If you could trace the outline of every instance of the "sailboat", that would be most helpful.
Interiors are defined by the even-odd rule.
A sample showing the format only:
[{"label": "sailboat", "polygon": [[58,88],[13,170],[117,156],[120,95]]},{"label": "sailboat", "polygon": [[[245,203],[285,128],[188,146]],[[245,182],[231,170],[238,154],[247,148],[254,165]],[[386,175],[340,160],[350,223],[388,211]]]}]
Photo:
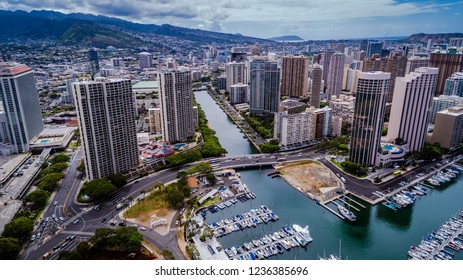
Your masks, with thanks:
[{"label": "sailboat", "polygon": [[356,219],[357,217],[349,210],[343,206],[339,205],[338,206],[338,211],[346,218],[351,221],[356,221]]}]

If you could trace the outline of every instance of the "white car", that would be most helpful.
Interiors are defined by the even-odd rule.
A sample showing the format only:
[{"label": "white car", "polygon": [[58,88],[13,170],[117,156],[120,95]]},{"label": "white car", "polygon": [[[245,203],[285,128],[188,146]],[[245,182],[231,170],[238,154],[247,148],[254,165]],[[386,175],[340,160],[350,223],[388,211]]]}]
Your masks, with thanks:
[{"label": "white car", "polygon": [[147,228],[143,227],[138,228],[142,231],[146,231],[146,229]]},{"label": "white car", "polygon": [[59,203],[57,201],[54,201],[54,206],[55,206]]}]

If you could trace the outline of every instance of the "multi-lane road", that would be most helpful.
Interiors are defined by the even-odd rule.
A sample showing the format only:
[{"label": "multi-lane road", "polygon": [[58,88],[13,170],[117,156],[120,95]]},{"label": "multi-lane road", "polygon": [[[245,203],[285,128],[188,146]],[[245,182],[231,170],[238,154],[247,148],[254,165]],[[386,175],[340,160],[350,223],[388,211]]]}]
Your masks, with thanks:
[{"label": "multi-lane road", "polygon": [[[64,250],[69,250],[79,240],[84,240],[91,236],[97,228],[112,226],[108,223],[113,220],[119,221],[118,214],[123,209],[115,209],[118,203],[129,198],[135,198],[158,182],[167,183],[176,180],[177,171],[187,168],[193,164],[166,169],[137,180],[118,190],[99,206],[77,203],[77,194],[82,181],[83,174],[75,169],[80,163],[82,153],[80,149],[73,155],[69,169],[65,176],[61,187],[55,194],[49,206],[44,212],[42,221],[38,222],[34,234],[41,233],[41,237],[30,243],[20,257],[24,259],[39,259],[48,252],[53,252],[53,249],[62,246]],[[287,161],[306,159],[316,159],[322,162],[336,174],[342,172],[325,159],[325,154],[313,153],[313,147],[291,152],[272,154],[258,154],[224,157],[214,160],[214,164],[222,168],[256,167],[274,164],[283,158]],[[402,180],[407,180],[416,174],[425,171],[433,162],[427,162],[413,171],[383,184],[376,185],[367,180],[356,179],[345,174],[343,176],[347,179],[346,188],[350,191],[366,197],[371,197],[373,191],[382,190],[398,187],[397,183]],[[144,236],[146,240],[152,243],[161,250],[166,249],[172,252],[176,259],[185,259],[177,243],[175,220],[173,218],[168,235],[161,235],[154,231],[140,231]],[[66,242],[65,238],[73,235],[77,237]],[[55,258],[59,252],[58,248],[51,258]],[[47,218],[49,222],[41,222]],[[57,219],[52,219],[54,214]]]}]

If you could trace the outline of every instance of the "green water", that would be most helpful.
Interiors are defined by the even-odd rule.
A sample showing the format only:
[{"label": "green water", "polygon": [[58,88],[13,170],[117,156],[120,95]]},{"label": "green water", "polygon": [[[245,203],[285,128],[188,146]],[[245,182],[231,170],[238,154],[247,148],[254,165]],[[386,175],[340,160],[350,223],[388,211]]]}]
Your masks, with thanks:
[{"label": "green water", "polygon": [[[444,222],[463,208],[463,175],[459,176],[452,184],[430,191],[428,195],[420,198],[413,205],[395,212],[382,205],[371,207],[364,202],[360,202],[368,207],[358,212],[351,209],[357,216],[357,220],[354,224],[343,221],[290,186],[281,179],[272,179],[264,173],[271,170],[239,169],[242,180],[257,196],[257,198],[243,203],[239,202],[214,214],[208,213],[205,221],[209,223],[239,214],[264,204],[273,209],[280,219],[276,222],[260,225],[254,228],[233,233],[219,239],[224,247],[236,246],[280,229],[284,225],[294,224],[309,225],[314,241],[305,248],[295,248],[271,259],[316,259],[320,256],[339,253],[339,239],[342,243],[342,258],[367,260],[372,259],[406,259],[409,246],[418,245],[423,237],[437,228]],[[207,94],[201,92],[196,94],[196,98],[206,113],[212,128],[216,130],[221,143],[226,147],[230,154],[242,154],[244,150],[253,152],[248,143],[242,136],[239,131]],[[454,259],[463,259],[463,253],[456,253]],[[224,123],[224,119],[228,121],[228,125]]]}]

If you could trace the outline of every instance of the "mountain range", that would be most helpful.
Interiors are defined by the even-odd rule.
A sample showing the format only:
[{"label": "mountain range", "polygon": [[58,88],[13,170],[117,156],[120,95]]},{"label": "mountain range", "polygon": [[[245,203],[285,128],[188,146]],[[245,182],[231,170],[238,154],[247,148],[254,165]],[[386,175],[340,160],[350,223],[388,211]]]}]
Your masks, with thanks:
[{"label": "mountain range", "polygon": [[[267,40],[235,34],[231,34],[179,27],[167,24],[160,25],[150,24],[141,24],[110,17],[78,13],[65,14],[60,12],[43,10],[27,12],[23,11],[12,11],[0,10],[0,42],[25,39],[50,39],[64,45],[78,45],[100,47],[112,46],[117,47],[134,47],[142,45],[159,45],[157,36],[166,36],[180,40],[203,44],[220,43],[241,44],[245,43],[252,44],[258,42],[269,42]],[[151,38],[153,40],[145,40]]]}]

